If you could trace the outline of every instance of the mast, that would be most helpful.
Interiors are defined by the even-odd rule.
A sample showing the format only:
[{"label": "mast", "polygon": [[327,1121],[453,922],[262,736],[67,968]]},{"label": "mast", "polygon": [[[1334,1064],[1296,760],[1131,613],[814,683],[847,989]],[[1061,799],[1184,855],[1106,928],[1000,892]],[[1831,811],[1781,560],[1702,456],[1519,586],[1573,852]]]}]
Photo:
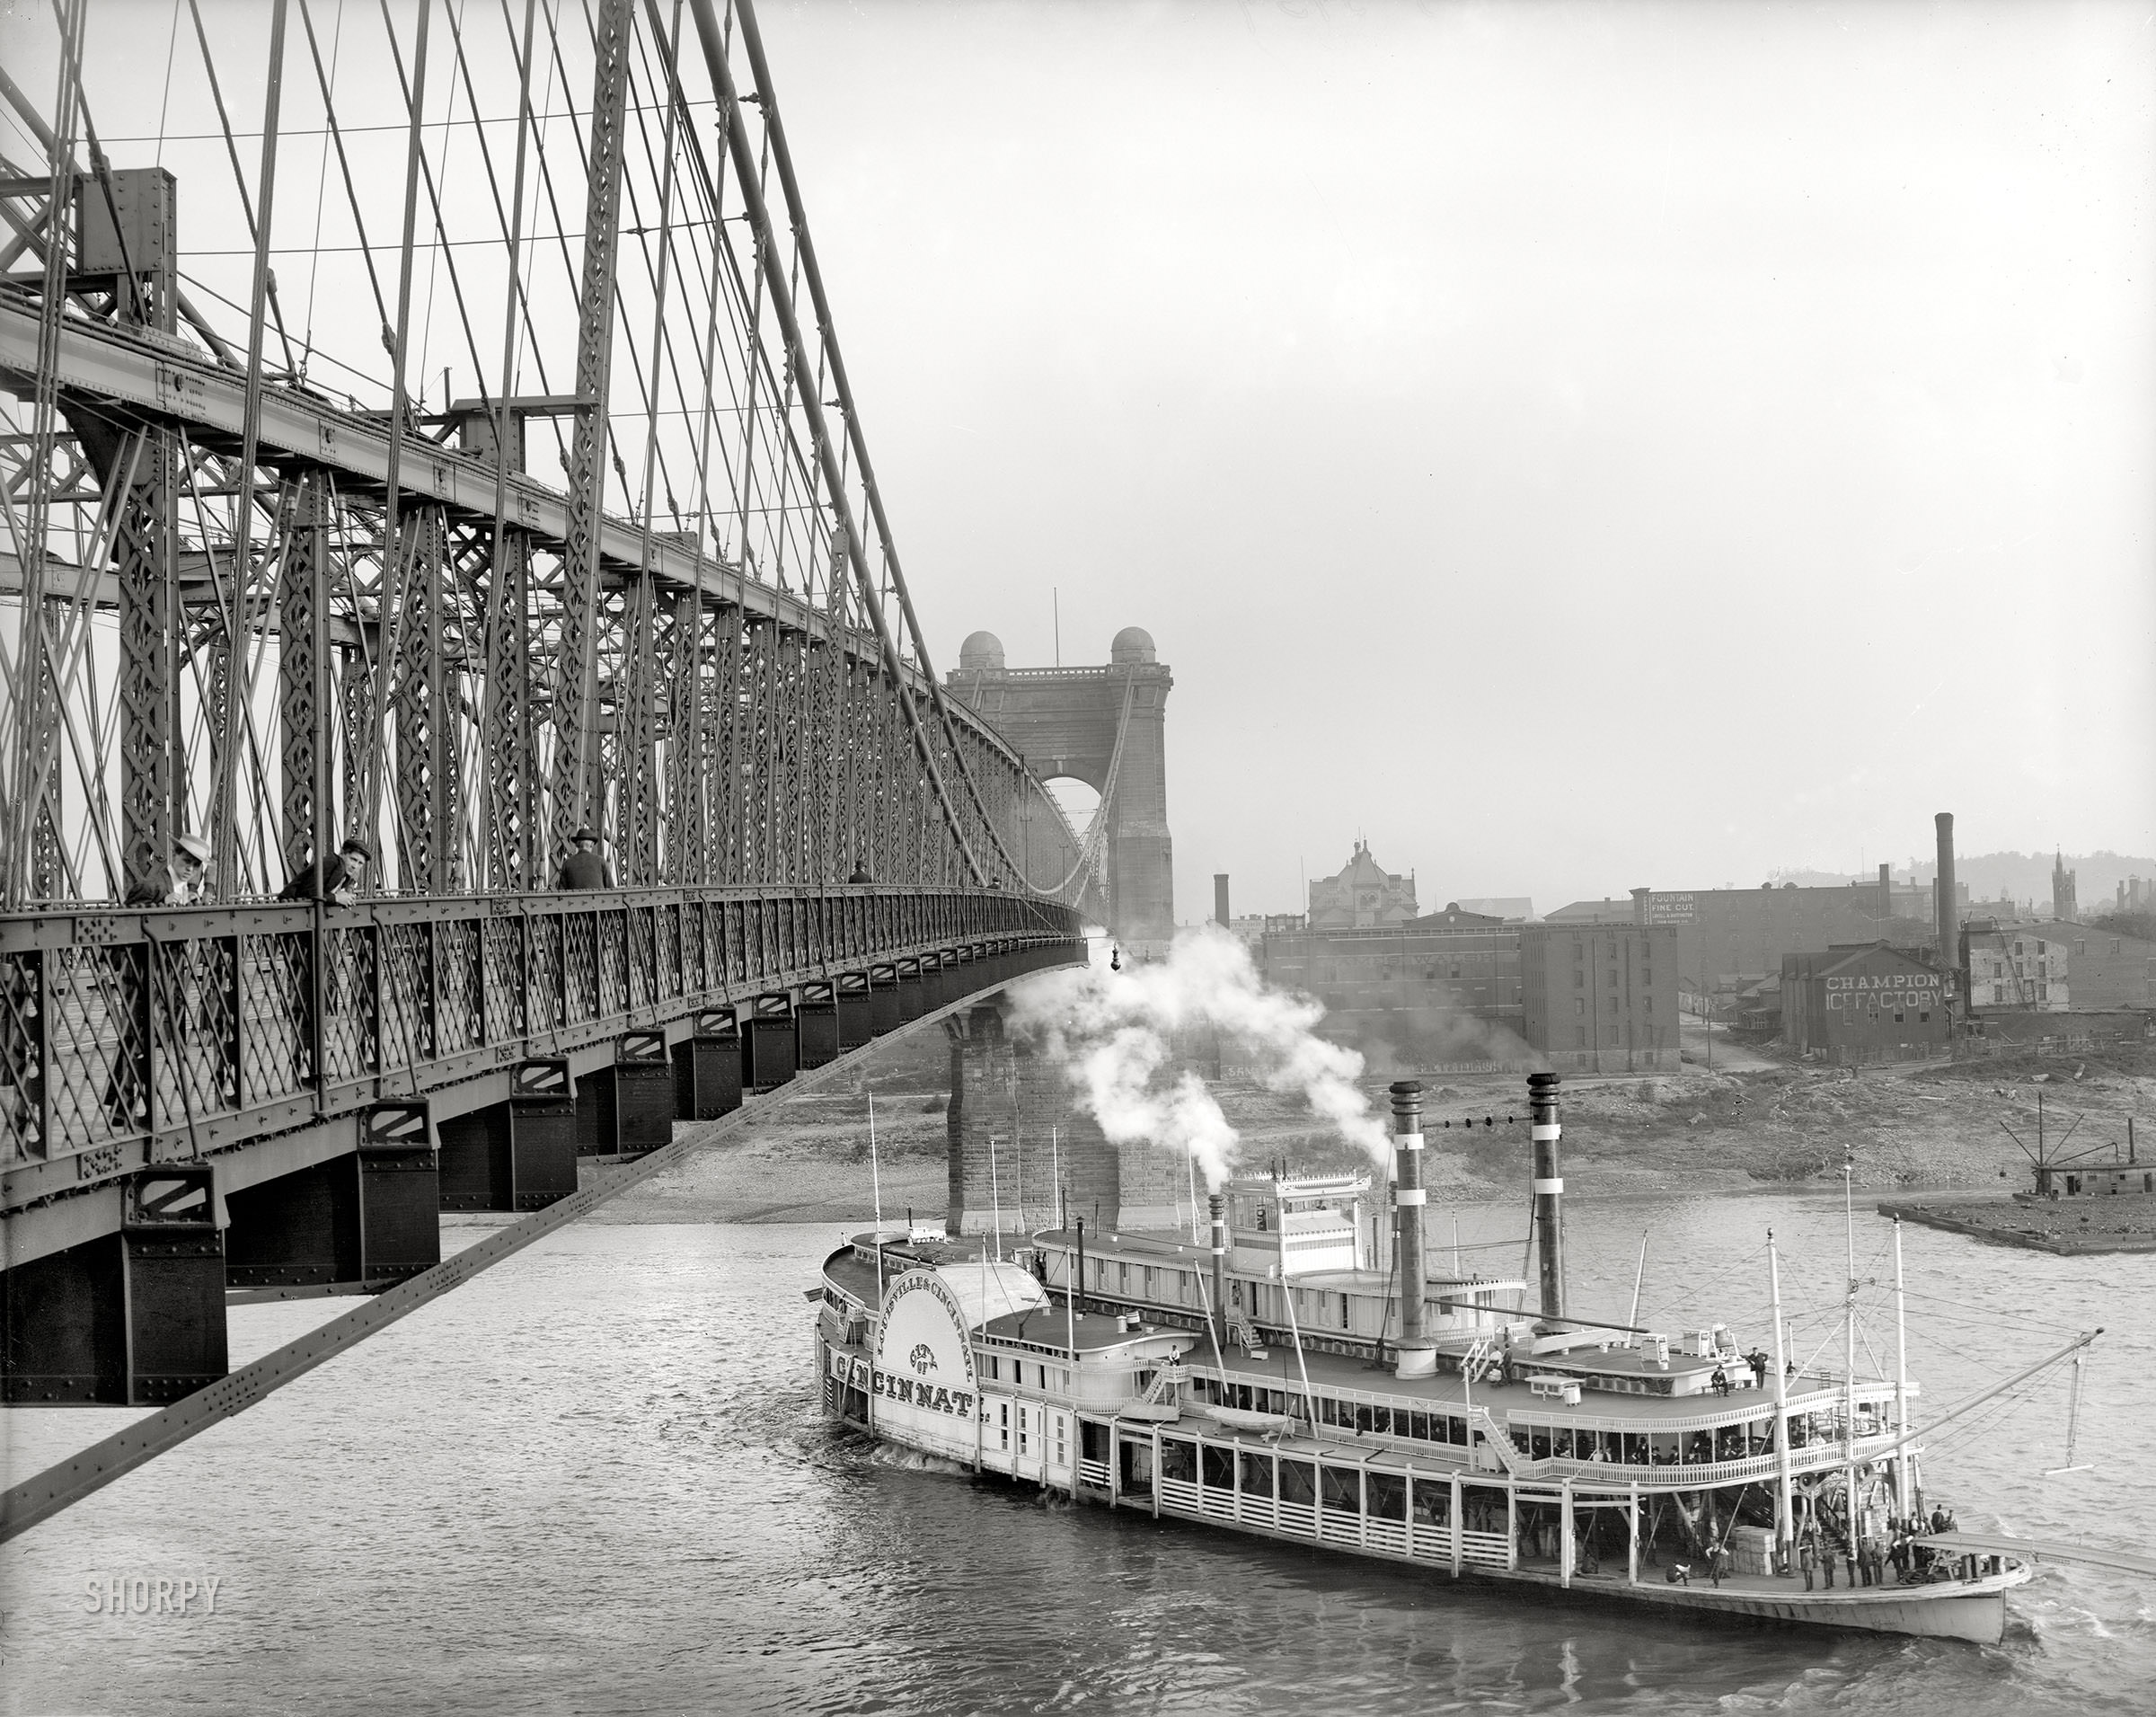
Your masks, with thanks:
[{"label": "mast", "polygon": [[[1902,1247],[1902,1220],[1898,1214],[1893,1217],[1896,1344],[1895,1426],[1897,1439],[1907,1439],[1911,1430],[1905,1328],[1905,1310]],[[1910,1457],[1905,1448],[1897,1454],[1895,1468],[1895,1511],[1905,1519],[1911,1511],[1910,1476]]]},{"label": "mast", "polygon": [[869,1127],[870,1137],[872,1182],[875,1212],[877,1270],[879,1316],[884,1291],[884,1253],[883,1213],[880,1199],[879,1168],[872,1097],[871,1093],[869,1098]]},{"label": "mast", "polygon": [[1787,1392],[1787,1378],[1778,1259],[1772,1228],[1768,1232],[1768,1251],[1774,1338],[1774,1396],[1776,1418],[1775,1447],[1777,1458],[1775,1511],[1777,1545],[1785,1571],[1789,1562],[1795,1535],[1793,1516],[1791,1460]]},{"label": "mast", "polygon": [[1847,1269],[1844,1325],[1844,1381],[1845,1525],[1850,1548],[1853,1551],[1859,1528],[1858,1515],[1855,1442],[1856,1395],[1854,1365],[1857,1282],[1853,1250],[1853,1155],[1845,1155],[1844,1170],[1845,1213],[1845,1237]]}]

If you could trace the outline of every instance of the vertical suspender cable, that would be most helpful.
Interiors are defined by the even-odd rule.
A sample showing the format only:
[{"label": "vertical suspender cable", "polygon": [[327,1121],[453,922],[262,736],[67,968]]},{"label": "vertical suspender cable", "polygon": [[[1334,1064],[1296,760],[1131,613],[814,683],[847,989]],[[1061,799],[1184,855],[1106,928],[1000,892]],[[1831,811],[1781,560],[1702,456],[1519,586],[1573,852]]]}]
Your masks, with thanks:
[{"label": "vertical suspender cable", "polygon": [[[384,644],[376,665],[376,686],[371,708],[363,810],[370,835],[378,831],[383,746],[382,725],[387,712],[391,660],[394,655],[390,604],[402,587],[402,535],[398,513],[402,454],[407,429],[406,352],[411,288],[412,257],[423,141],[422,119],[431,0],[420,0],[412,80],[409,105],[407,166],[401,243],[396,322],[392,340],[393,394],[387,461],[377,618]],[[328,854],[317,854],[317,886],[327,871]]]},{"label": "vertical suspender cable", "polygon": [[[916,708],[907,694],[897,648],[863,555],[863,544],[844,490],[835,452],[774,240],[769,213],[757,181],[755,160],[743,130],[734,118],[739,103],[711,0],[692,0],[709,74],[728,119],[728,140],[757,243],[759,267],[767,283],[800,387],[800,402],[836,514],[846,535],[848,553],[907,720],[956,842],[976,883],[985,883],[987,872],[963,834],[964,825],[952,801]],[[773,109],[766,92],[767,137],[772,135]],[[743,3],[738,9],[747,40],[748,8]]]},{"label": "vertical suspender cable", "polygon": [[262,359],[280,110],[287,0],[273,0],[259,185],[260,199],[251,299],[240,467],[231,553],[232,598],[226,611],[227,656],[222,746],[216,784],[216,861],[219,893],[229,897],[236,885],[238,872],[237,792],[241,704],[251,689],[243,673],[246,603],[262,390]]},{"label": "vertical suspender cable", "polygon": [[[520,269],[528,136],[531,124],[530,76],[535,48],[535,0],[526,0],[524,43],[519,58],[519,104],[508,241],[501,385],[495,405],[496,466],[493,535],[490,566],[489,624],[524,627],[526,616],[505,613],[499,594],[507,543],[508,480],[512,418],[509,402],[515,391],[517,311],[522,291]],[[529,788],[536,761],[526,754],[518,763],[515,785],[517,828],[524,851],[511,857],[499,795],[503,792],[499,769],[487,770],[487,792],[496,801],[491,817],[490,887],[506,889],[513,876],[527,889],[536,882],[530,864],[532,797]],[[495,669],[504,658],[493,640],[485,654],[489,668],[487,695],[499,712],[482,727],[489,734],[499,724],[499,705],[506,691]],[[511,745],[528,746],[532,723],[521,718]],[[527,707],[528,688],[517,701],[519,712]]]},{"label": "vertical suspender cable", "polygon": [[[737,0],[743,44],[760,95],[766,130],[792,226],[800,264],[819,325],[819,332],[864,492],[891,573],[892,582],[932,702],[950,739],[952,758],[990,837],[1009,869],[1022,877],[1022,870],[1002,839],[968,767],[955,718],[934,672],[898,559],[851,391],[785,137],[752,0]],[[954,817],[953,828],[979,881],[985,881]]]}]

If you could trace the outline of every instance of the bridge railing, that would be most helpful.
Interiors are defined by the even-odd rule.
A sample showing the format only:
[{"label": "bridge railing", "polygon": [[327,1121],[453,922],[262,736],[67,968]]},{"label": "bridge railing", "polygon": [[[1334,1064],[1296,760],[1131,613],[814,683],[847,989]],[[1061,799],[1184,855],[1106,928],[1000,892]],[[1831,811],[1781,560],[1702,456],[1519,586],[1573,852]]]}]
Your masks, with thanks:
[{"label": "bridge railing", "polygon": [[176,1159],[388,1097],[417,1093],[523,1059],[554,1058],[614,1035],[887,962],[977,946],[999,951],[1077,937],[1076,915],[1063,907],[991,891],[913,891],[851,885],[811,891],[735,887],[577,894],[363,898],[349,907],[259,901],[201,908],[28,912],[0,916],[0,1169],[74,1156],[81,1181],[141,1162]]}]

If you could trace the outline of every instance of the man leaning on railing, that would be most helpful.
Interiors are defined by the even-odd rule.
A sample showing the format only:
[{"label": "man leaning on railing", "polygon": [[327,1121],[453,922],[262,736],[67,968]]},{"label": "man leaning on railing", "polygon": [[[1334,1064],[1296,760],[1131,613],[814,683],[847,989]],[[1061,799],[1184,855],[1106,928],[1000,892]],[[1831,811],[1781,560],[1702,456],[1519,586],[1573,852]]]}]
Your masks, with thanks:
[{"label": "man leaning on railing", "polygon": [[318,877],[316,864],[312,862],[294,876],[278,898],[284,900],[310,901],[319,898],[349,907],[364,887],[367,872],[372,863],[371,848],[357,837],[347,837]]}]

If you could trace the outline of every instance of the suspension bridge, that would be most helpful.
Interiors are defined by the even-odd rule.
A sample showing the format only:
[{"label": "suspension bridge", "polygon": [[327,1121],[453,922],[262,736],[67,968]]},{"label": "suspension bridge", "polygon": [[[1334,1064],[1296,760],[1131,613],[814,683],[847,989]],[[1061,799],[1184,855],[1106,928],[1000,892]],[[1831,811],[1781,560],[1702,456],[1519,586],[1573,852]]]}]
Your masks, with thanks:
[{"label": "suspension bridge", "polygon": [[[9,526],[0,562],[0,1178],[8,1404],[119,1404],[158,1411],[0,1499],[0,1536],[25,1527],[675,1158],[674,1121],[719,1118],[1038,968],[1085,959],[1084,925],[1161,936],[1170,923],[1158,716],[1169,683],[1146,639],[1105,668],[1062,672],[1088,713],[1045,774],[1091,774],[1103,802],[1078,830],[963,673],[934,674],[848,379],[764,49],[747,0],[287,0],[228,12],[177,0],[160,44],[137,10],[58,0],[0,75],[0,467]],[[251,1297],[367,1296],[315,1334],[238,1372],[227,1365],[226,1305]],[[439,1211],[529,1213],[445,1262]]]}]

